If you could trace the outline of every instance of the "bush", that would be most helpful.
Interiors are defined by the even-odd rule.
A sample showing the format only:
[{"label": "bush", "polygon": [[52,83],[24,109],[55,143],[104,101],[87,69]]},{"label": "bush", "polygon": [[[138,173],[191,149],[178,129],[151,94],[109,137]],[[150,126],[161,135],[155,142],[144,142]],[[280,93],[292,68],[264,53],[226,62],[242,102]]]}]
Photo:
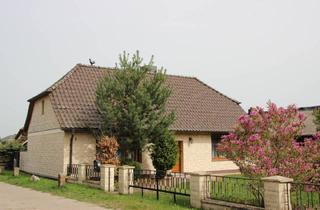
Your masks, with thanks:
[{"label": "bush", "polygon": [[154,138],[154,143],[149,147],[151,151],[151,157],[155,168],[160,171],[165,171],[169,170],[176,164],[177,154],[177,145],[173,135],[172,134],[169,130],[166,130],[166,132],[162,133],[159,138],[155,139]]},{"label": "bush", "polygon": [[133,166],[136,168],[134,169],[141,170],[142,168],[141,163],[139,162],[128,159],[126,159],[122,161],[122,165],[126,165]]},{"label": "bush", "polygon": [[13,140],[12,141],[8,141],[2,142],[0,144],[0,156],[9,156],[13,155],[17,152],[21,150],[23,146],[22,145],[20,142]]},{"label": "bush", "polygon": [[108,164],[119,165],[119,160],[117,152],[118,152],[119,145],[117,141],[114,137],[110,137],[104,136],[98,141],[97,146],[97,158],[100,160],[101,164]]},{"label": "bush", "polygon": [[1,142],[0,145],[0,163],[1,161],[3,165],[4,164],[6,169],[11,169],[13,166],[13,161],[16,153],[22,150],[23,147],[21,143],[17,141],[13,140],[11,140],[9,141]]}]

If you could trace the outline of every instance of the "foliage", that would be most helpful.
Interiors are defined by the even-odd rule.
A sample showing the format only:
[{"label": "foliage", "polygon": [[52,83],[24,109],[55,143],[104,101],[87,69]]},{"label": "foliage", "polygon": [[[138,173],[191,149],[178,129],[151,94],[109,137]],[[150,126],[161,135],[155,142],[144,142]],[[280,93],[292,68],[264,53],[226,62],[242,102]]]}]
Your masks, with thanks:
[{"label": "foliage", "polygon": [[232,132],[228,135],[224,136],[221,142],[218,146],[218,150],[224,154],[229,159],[234,161],[239,167],[242,173],[248,176],[265,176],[280,175],[293,178],[298,181],[314,181],[315,177],[319,174],[319,164],[320,134],[311,139],[305,139],[303,143],[296,142],[296,138],[302,134],[305,118],[303,114],[298,112],[297,108],[293,104],[286,108],[278,107],[270,101],[267,112],[260,107],[253,108],[249,114],[242,115],[239,119],[237,124]]},{"label": "foliage", "polygon": [[19,142],[15,140],[11,140],[9,141],[5,141],[0,143],[0,156],[7,156],[12,155],[16,152],[21,150],[22,148],[22,144]]},{"label": "foliage", "polygon": [[175,165],[177,157],[177,145],[175,140],[171,132],[167,129],[166,130],[165,130],[158,136],[159,137],[154,139],[154,143],[150,146],[151,154],[152,161],[154,166],[157,170],[166,171],[170,169]]},{"label": "foliage", "polygon": [[118,156],[117,152],[118,152],[119,145],[117,141],[114,137],[110,137],[104,136],[98,141],[97,146],[97,157],[99,161],[100,159],[101,164],[106,164],[119,165],[120,162]]},{"label": "foliage", "polygon": [[320,108],[318,108],[314,110],[313,112],[314,118],[315,116],[314,122],[317,126],[317,131],[320,131]]},{"label": "foliage", "polygon": [[134,169],[141,170],[142,168],[141,163],[139,163],[139,162],[128,159],[124,159],[122,162],[123,166],[124,165],[134,166],[136,168]]},{"label": "foliage", "polygon": [[[103,122],[102,131],[104,135],[113,136],[118,140],[120,153],[125,156],[129,152],[142,151],[148,143],[152,143],[156,140],[158,140],[160,136],[164,137],[173,138],[172,134],[162,135],[174,121],[174,112],[165,112],[165,104],[171,93],[169,87],[164,84],[166,77],[166,72],[162,67],[160,70],[152,71],[153,57],[148,64],[142,64],[143,61],[138,52],[130,58],[129,54],[124,53],[119,56],[119,63],[113,73],[105,77],[98,85],[96,93],[96,102],[102,114]],[[170,155],[172,158],[174,155]]]}]

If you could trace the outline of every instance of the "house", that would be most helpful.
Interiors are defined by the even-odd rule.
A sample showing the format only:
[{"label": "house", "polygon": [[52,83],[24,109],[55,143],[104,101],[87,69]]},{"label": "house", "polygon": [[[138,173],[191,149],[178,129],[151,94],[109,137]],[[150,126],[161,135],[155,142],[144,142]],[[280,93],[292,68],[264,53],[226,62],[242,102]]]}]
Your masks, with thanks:
[{"label": "house", "polygon": [[299,110],[301,112],[305,115],[306,119],[305,122],[305,126],[303,130],[302,137],[302,138],[309,137],[313,136],[319,129],[315,123],[314,122],[315,118],[313,114],[314,110],[319,109],[320,109],[320,106],[312,106],[308,107],[300,107]]},{"label": "house", "polygon": [[[96,156],[96,138],[95,132],[101,124],[101,116],[95,104],[95,93],[98,82],[105,76],[112,74],[113,70],[109,68],[77,64],[72,70],[47,89],[29,100],[29,107],[22,133],[27,136],[27,151],[21,152],[20,165],[21,170],[31,173],[49,177],[57,177],[58,173],[65,173],[68,164],[87,163],[92,163]],[[216,146],[222,136],[230,131],[240,115],[245,113],[239,102],[228,97],[193,77],[168,75],[166,83],[172,90],[172,94],[167,102],[167,110],[175,110],[176,116],[176,121],[170,128],[174,133],[179,146],[179,158],[173,170],[180,172],[238,170],[237,166],[232,162],[219,157],[216,151]],[[152,162],[147,151],[143,151],[140,160],[144,169],[153,169]]]}]

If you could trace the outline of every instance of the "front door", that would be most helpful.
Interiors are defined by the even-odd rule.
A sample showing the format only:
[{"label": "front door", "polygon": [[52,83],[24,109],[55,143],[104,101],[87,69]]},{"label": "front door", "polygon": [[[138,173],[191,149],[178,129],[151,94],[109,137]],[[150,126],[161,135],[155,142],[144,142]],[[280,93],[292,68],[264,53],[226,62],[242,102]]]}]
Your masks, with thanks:
[{"label": "front door", "polygon": [[172,169],[172,172],[182,172],[182,164],[183,148],[183,143],[182,141],[178,141],[178,149],[177,153],[178,153],[176,164]]}]

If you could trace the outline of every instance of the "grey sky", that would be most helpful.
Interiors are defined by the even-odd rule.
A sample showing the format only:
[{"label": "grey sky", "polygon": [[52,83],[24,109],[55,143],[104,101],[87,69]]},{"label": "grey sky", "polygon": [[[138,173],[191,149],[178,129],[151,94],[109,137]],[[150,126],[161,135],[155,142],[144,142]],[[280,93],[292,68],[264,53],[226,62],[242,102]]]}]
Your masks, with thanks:
[{"label": "grey sky", "polygon": [[0,137],[14,133],[23,125],[27,111],[27,99],[39,93],[61,77],[77,63],[88,63],[88,58],[93,58],[99,66],[114,66],[120,52],[124,51],[133,52],[138,49],[144,58],[148,58],[154,53],[157,66],[165,66],[170,74],[195,76],[225,94],[242,102],[244,110],[253,105],[264,105],[270,99],[280,105],[296,104],[300,106],[320,105],[320,99],[317,93],[320,79],[320,0],[302,0],[263,0],[173,1],[130,0],[124,1],[82,1],[78,0],[60,1],[26,1],[0,0],[0,69],[1,73],[0,92]]}]

